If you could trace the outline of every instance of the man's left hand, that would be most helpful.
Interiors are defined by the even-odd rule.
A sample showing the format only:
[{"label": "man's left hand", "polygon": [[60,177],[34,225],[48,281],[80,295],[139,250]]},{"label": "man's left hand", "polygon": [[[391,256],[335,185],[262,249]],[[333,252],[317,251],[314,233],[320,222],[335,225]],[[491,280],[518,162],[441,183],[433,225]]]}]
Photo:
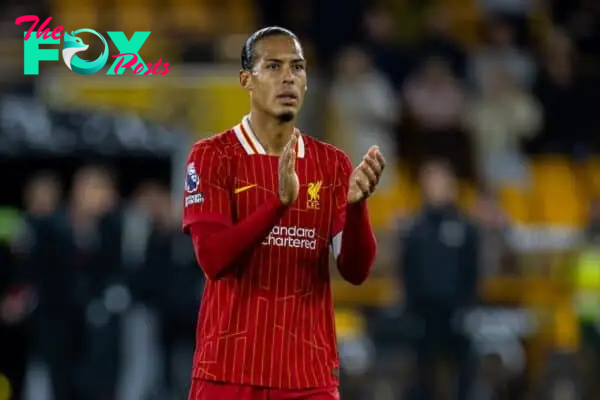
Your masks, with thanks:
[{"label": "man's left hand", "polygon": [[372,146],[363,158],[361,162],[352,173],[350,177],[348,197],[348,203],[353,204],[369,197],[375,190],[385,167],[385,159],[377,146]]}]

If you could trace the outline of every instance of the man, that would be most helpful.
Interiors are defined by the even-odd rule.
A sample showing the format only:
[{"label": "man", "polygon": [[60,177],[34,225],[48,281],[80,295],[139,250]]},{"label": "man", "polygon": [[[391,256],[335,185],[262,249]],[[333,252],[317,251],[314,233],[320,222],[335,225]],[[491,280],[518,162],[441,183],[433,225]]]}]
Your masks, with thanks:
[{"label": "man", "polygon": [[122,213],[115,186],[115,178],[109,170],[101,166],[85,166],[76,173],[73,179],[71,203],[62,218],[63,229],[67,240],[62,244],[67,246],[64,263],[74,272],[75,296],[77,308],[72,334],[80,342],[77,351],[74,368],[80,398],[94,400],[115,399],[122,361],[121,346],[122,315],[129,303],[129,290],[127,286],[127,278],[123,263]]},{"label": "man", "polygon": [[424,400],[435,398],[434,388],[435,368],[441,354],[452,356],[458,365],[459,372],[457,400],[467,400],[470,380],[470,360],[469,343],[462,329],[462,316],[467,308],[473,306],[476,300],[477,286],[478,245],[476,229],[456,206],[456,180],[449,166],[442,162],[435,161],[425,165],[421,176],[425,198],[425,206],[408,230],[403,245],[401,276],[405,292],[405,305],[409,320],[413,322],[412,331],[417,333],[416,344],[418,376],[417,399]]},{"label": "man", "polygon": [[[59,205],[61,194],[59,179],[52,173],[44,171],[33,176],[26,184],[24,194],[25,211],[18,219],[17,226],[7,230],[11,237],[0,237],[0,256],[3,265],[11,267],[0,271],[0,286],[5,282],[7,290],[3,296],[4,287],[0,287],[0,352],[3,356],[0,362],[0,381],[3,373],[7,375],[12,387],[13,397],[7,396],[15,400],[24,398],[24,386],[29,350],[33,350],[27,328],[29,323],[28,318],[35,305],[35,296],[31,286],[37,268],[44,263],[44,257],[49,255],[41,252],[49,224]],[[6,218],[5,223],[14,222],[11,218]],[[4,281],[2,277],[9,278]]]},{"label": "man", "polygon": [[199,273],[193,249],[189,240],[179,229],[179,222],[174,218],[171,193],[167,187],[158,186],[155,194],[158,207],[153,212],[153,223],[152,230],[148,238],[144,271],[145,277],[138,280],[147,286],[147,296],[144,296],[158,317],[160,344],[162,355],[163,389],[166,393],[160,398],[185,398],[190,386],[189,375],[194,349],[194,328],[197,319],[198,305],[204,284],[204,277]]},{"label": "man", "polygon": [[374,190],[385,165],[384,159],[378,148],[372,147],[354,172],[348,157],[341,151],[300,132],[293,126],[307,88],[306,65],[302,48],[296,36],[285,28],[269,27],[256,32],[246,42],[242,49],[240,83],[250,94],[251,112],[236,127],[194,145],[188,160],[184,206],[183,229],[192,236],[197,260],[207,278],[200,311],[190,400],[272,399],[338,399],[338,361],[328,265],[328,249],[331,245],[341,276],[357,286],[367,278],[376,253],[376,242],[370,226],[365,200]]}]

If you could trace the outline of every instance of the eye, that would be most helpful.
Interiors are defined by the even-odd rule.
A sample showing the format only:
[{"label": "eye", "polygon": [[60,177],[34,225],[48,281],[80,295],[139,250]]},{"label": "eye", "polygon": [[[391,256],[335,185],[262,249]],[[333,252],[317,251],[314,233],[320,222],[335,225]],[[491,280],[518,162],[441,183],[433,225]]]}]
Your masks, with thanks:
[{"label": "eye", "polygon": [[305,69],[305,66],[302,64],[296,64],[293,66],[294,70],[299,71],[301,71]]},{"label": "eye", "polygon": [[271,70],[275,70],[280,66],[276,63],[270,63],[268,64],[267,64],[266,68]]}]

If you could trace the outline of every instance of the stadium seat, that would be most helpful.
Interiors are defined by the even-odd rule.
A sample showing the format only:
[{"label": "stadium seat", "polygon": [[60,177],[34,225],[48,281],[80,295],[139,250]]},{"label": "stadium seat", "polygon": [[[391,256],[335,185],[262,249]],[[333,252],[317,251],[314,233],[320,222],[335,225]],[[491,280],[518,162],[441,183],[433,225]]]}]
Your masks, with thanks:
[{"label": "stadium seat", "polygon": [[399,166],[397,170],[397,177],[398,181],[395,186],[394,201],[394,213],[407,214],[414,212],[419,207],[420,201],[420,194],[419,189],[413,180],[411,179],[409,169],[403,166]]},{"label": "stadium seat", "polygon": [[[115,2],[115,11],[114,9],[117,24],[116,29],[124,32],[127,37],[129,37],[136,31],[152,31],[161,24],[153,24],[154,19],[157,15],[156,10],[149,4],[143,0],[129,0],[125,2]],[[150,45],[151,41],[149,40],[144,43],[143,49]]]},{"label": "stadium seat", "polygon": [[193,113],[192,118],[195,129],[200,135],[204,135],[210,132],[219,132],[225,130],[239,122],[243,116],[247,113],[248,101],[246,93],[239,88],[239,82],[233,74],[227,78],[218,73],[194,87],[192,98],[193,104],[197,104],[205,112],[199,113]]},{"label": "stadium seat", "polygon": [[504,185],[500,187],[498,195],[501,206],[504,211],[512,222],[518,224],[526,224],[532,222],[531,203],[531,195],[524,189],[520,187],[512,185]]},{"label": "stadium seat", "polygon": [[222,25],[223,27],[227,26],[227,34],[238,33],[244,33],[251,32],[255,26],[255,20],[253,4],[252,0],[226,0],[222,2],[224,14],[228,17],[228,23]]},{"label": "stadium seat", "polygon": [[369,199],[368,203],[369,211],[373,227],[376,231],[390,228],[397,214],[398,206],[398,196],[399,190],[397,189],[397,185],[390,185],[390,187],[378,189]]},{"label": "stadium seat", "polygon": [[593,158],[588,162],[588,166],[587,177],[589,194],[595,198],[600,199],[600,158]]},{"label": "stadium seat", "polygon": [[215,29],[216,20],[213,16],[213,11],[208,1],[204,0],[171,0],[168,2],[170,9],[168,14],[174,27],[183,30],[199,30],[203,32],[211,32]]},{"label": "stadium seat", "polygon": [[335,310],[335,318],[336,332],[339,339],[355,337],[363,333],[366,327],[366,323],[363,316],[355,310],[347,308],[339,308]]},{"label": "stadium seat", "polygon": [[75,0],[57,0],[52,2],[53,6],[53,11],[51,15],[54,17],[50,26],[55,26],[62,25],[69,32],[84,28],[95,29],[99,29],[99,18],[98,11],[100,8],[99,2],[92,0],[83,2]]},{"label": "stadium seat", "polygon": [[535,215],[540,223],[559,226],[582,227],[587,207],[585,196],[575,178],[571,164],[567,159],[559,157],[544,157],[534,160],[532,169],[533,177],[533,205],[537,211]]},{"label": "stadium seat", "polygon": [[460,181],[459,184],[459,204],[463,210],[469,210],[476,204],[478,196],[478,191],[474,184],[468,181]]}]

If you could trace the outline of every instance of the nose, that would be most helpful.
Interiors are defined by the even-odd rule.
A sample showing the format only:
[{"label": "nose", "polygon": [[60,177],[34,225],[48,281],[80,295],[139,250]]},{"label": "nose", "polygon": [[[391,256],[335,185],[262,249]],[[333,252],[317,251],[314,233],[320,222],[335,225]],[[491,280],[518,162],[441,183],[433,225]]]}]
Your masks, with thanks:
[{"label": "nose", "polygon": [[286,84],[293,84],[294,82],[295,77],[293,73],[292,69],[290,66],[286,66],[283,70],[283,83]]}]

